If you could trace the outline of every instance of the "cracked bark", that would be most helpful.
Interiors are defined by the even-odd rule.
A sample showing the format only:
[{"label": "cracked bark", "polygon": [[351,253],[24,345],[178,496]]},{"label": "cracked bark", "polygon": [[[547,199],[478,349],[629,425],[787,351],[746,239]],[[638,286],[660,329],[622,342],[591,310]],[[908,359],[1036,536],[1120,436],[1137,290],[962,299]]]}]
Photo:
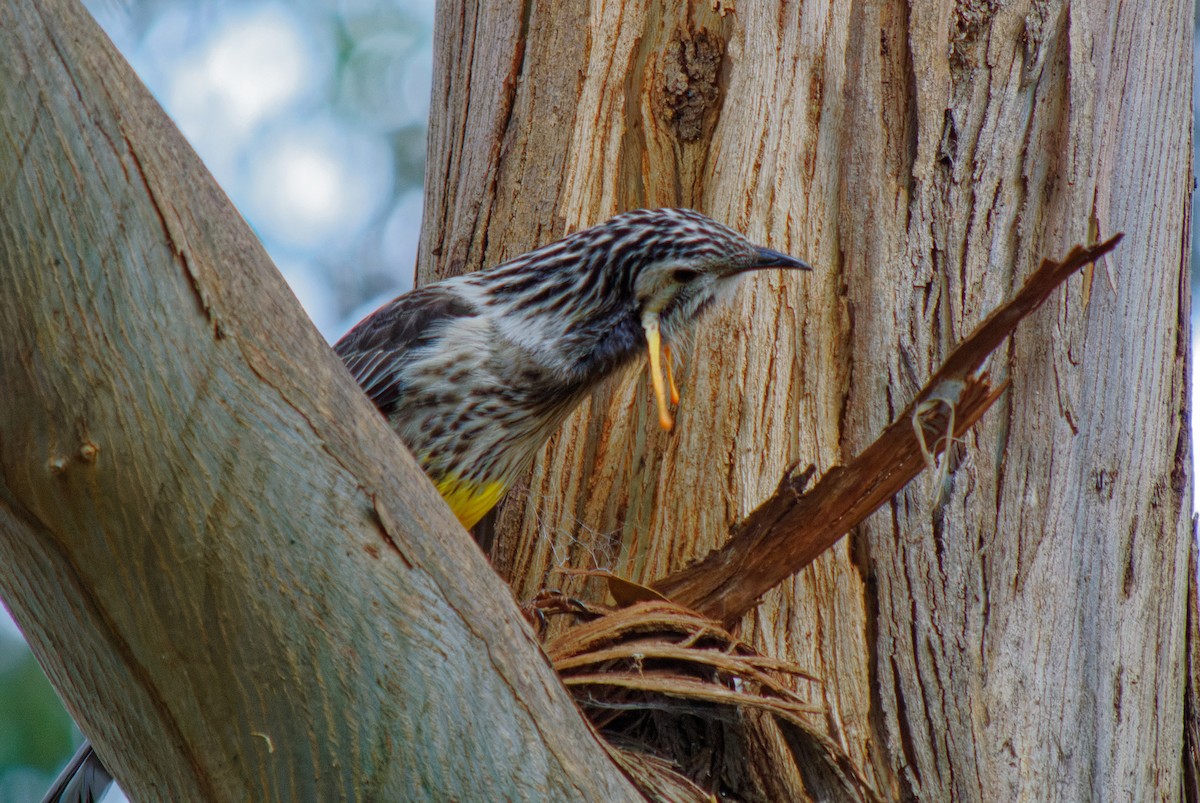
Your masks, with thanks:
[{"label": "cracked bark", "polygon": [[[1008,295],[1041,258],[1124,230],[1121,251],[1047,303],[988,367],[1013,389],[971,434],[937,508],[930,477],[921,479],[844,542],[774,592],[744,621],[744,632],[760,647],[826,679],[801,691],[827,708],[822,724],[888,796],[934,799],[1171,799],[1182,786],[1185,648],[1191,497],[1186,392],[1191,53],[1191,7],[1183,2],[989,4],[824,2],[661,5],[642,0],[526,4],[525,9],[463,0],[440,7],[439,38],[454,43],[470,19],[477,49],[439,48],[429,162],[439,181],[430,186],[419,272],[426,279],[491,264],[628,207],[690,205],[818,266],[811,277],[759,277],[702,331],[681,372],[684,396],[674,434],[657,432],[645,378],[633,372],[587,403],[553,442],[495,522],[494,562],[524,597],[550,583],[580,597],[602,591],[551,573],[556,566],[605,567],[646,584],[718,546],[728,527],[774,490],[786,466],[798,460],[824,469],[863,448],[913,395],[954,342]],[[655,94],[686,40],[702,31],[722,44],[717,94],[694,141],[681,137]]]}]

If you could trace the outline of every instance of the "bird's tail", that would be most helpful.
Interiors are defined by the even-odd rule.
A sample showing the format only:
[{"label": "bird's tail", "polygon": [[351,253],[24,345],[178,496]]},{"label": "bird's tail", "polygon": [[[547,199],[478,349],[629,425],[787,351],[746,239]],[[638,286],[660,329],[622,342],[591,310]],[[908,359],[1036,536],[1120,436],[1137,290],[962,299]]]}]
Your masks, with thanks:
[{"label": "bird's tail", "polygon": [[98,803],[114,780],[92,748],[91,743],[85,740],[81,746],[56,779],[51,787],[43,798],[41,803]]}]

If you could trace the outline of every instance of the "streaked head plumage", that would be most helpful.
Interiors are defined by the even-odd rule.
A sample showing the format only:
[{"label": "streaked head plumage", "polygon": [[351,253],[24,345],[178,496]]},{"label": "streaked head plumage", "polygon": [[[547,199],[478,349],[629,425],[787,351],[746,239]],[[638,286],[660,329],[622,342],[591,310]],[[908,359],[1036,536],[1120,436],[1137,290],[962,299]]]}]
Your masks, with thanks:
[{"label": "streaked head plumage", "polygon": [[537,351],[539,344],[551,345],[564,371],[609,373],[613,367],[641,350],[647,328],[656,327],[668,343],[680,339],[712,304],[737,285],[736,278],[748,271],[766,268],[810,268],[806,263],[770,249],[755,246],[741,234],[697,212],[685,209],[652,209],[627,212],[497,266],[472,275],[467,281],[477,286],[483,299],[508,322],[508,336]]},{"label": "streaked head plumage", "polygon": [[639,318],[647,309],[660,313],[666,330],[670,319],[684,324],[734,282],[727,281],[742,273],[759,267],[809,268],[803,261],[754,245],[739,233],[695,211],[684,209],[644,209],[623,213],[599,225],[585,229],[502,264],[475,274],[475,281],[486,288],[490,300],[526,317],[547,314],[562,315],[577,327],[589,319],[607,326],[611,315],[627,312],[632,303]]}]

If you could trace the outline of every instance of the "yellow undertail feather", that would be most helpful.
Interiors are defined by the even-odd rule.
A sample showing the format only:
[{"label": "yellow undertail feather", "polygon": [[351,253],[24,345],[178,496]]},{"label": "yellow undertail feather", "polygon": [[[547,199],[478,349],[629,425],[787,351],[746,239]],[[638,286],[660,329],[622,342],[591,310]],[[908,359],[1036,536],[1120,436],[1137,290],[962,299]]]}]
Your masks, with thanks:
[{"label": "yellow undertail feather", "polygon": [[496,482],[479,484],[459,480],[456,476],[449,476],[436,482],[436,488],[464,528],[470,529],[489,511],[498,503],[508,488],[504,483]]}]

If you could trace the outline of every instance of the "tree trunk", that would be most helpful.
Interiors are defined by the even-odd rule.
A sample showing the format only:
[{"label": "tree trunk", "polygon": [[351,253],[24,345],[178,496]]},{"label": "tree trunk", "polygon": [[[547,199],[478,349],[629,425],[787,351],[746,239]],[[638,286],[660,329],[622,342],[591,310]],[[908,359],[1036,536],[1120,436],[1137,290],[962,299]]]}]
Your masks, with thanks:
[{"label": "tree trunk", "polygon": [[510,597],[412,460],[308,321],[244,223],[112,46],[75,0],[3,0],[0,10],[0,385],[0,592],[86,736],[134,800],[635,799],[636,794],[608,759],[546,662]]},{"label": "tree trunk", "polygon": [[1125,231],[1120,249],[1047,303],[990,366],[1013,390],[957,450],[946,477],[921,479],[857,533],[768,597],[743,625],[755,644],[824,678],[799,690],[825,709],[819,723],[887,797],[930,799],[1157,799],[1178,796],[1182,782],[1191,495],[1187,402],[1192,7],[1184,2],[986,4],[725,2],[662,5],[646,0],[505,4],[464,0],[439,7],[421,278],[429,279],[491,264],[630,207],[692,206],[819,267],[812,276],[758,276],[704,329],[680,371],[684,397],[674,433],[659,432],[645,375],[633,371],[585,406],[551,444],[495,522],[494,563],[524,597],[549,583],[580,597],[604,593],[552,569],[603,566],[645,583],[722,543],[728,528],[770,492],[792,460],[812,461],[823,471],[872,440],[955,342],[1017,285],[1041,257],[1064,254],[1075,243]]}]

